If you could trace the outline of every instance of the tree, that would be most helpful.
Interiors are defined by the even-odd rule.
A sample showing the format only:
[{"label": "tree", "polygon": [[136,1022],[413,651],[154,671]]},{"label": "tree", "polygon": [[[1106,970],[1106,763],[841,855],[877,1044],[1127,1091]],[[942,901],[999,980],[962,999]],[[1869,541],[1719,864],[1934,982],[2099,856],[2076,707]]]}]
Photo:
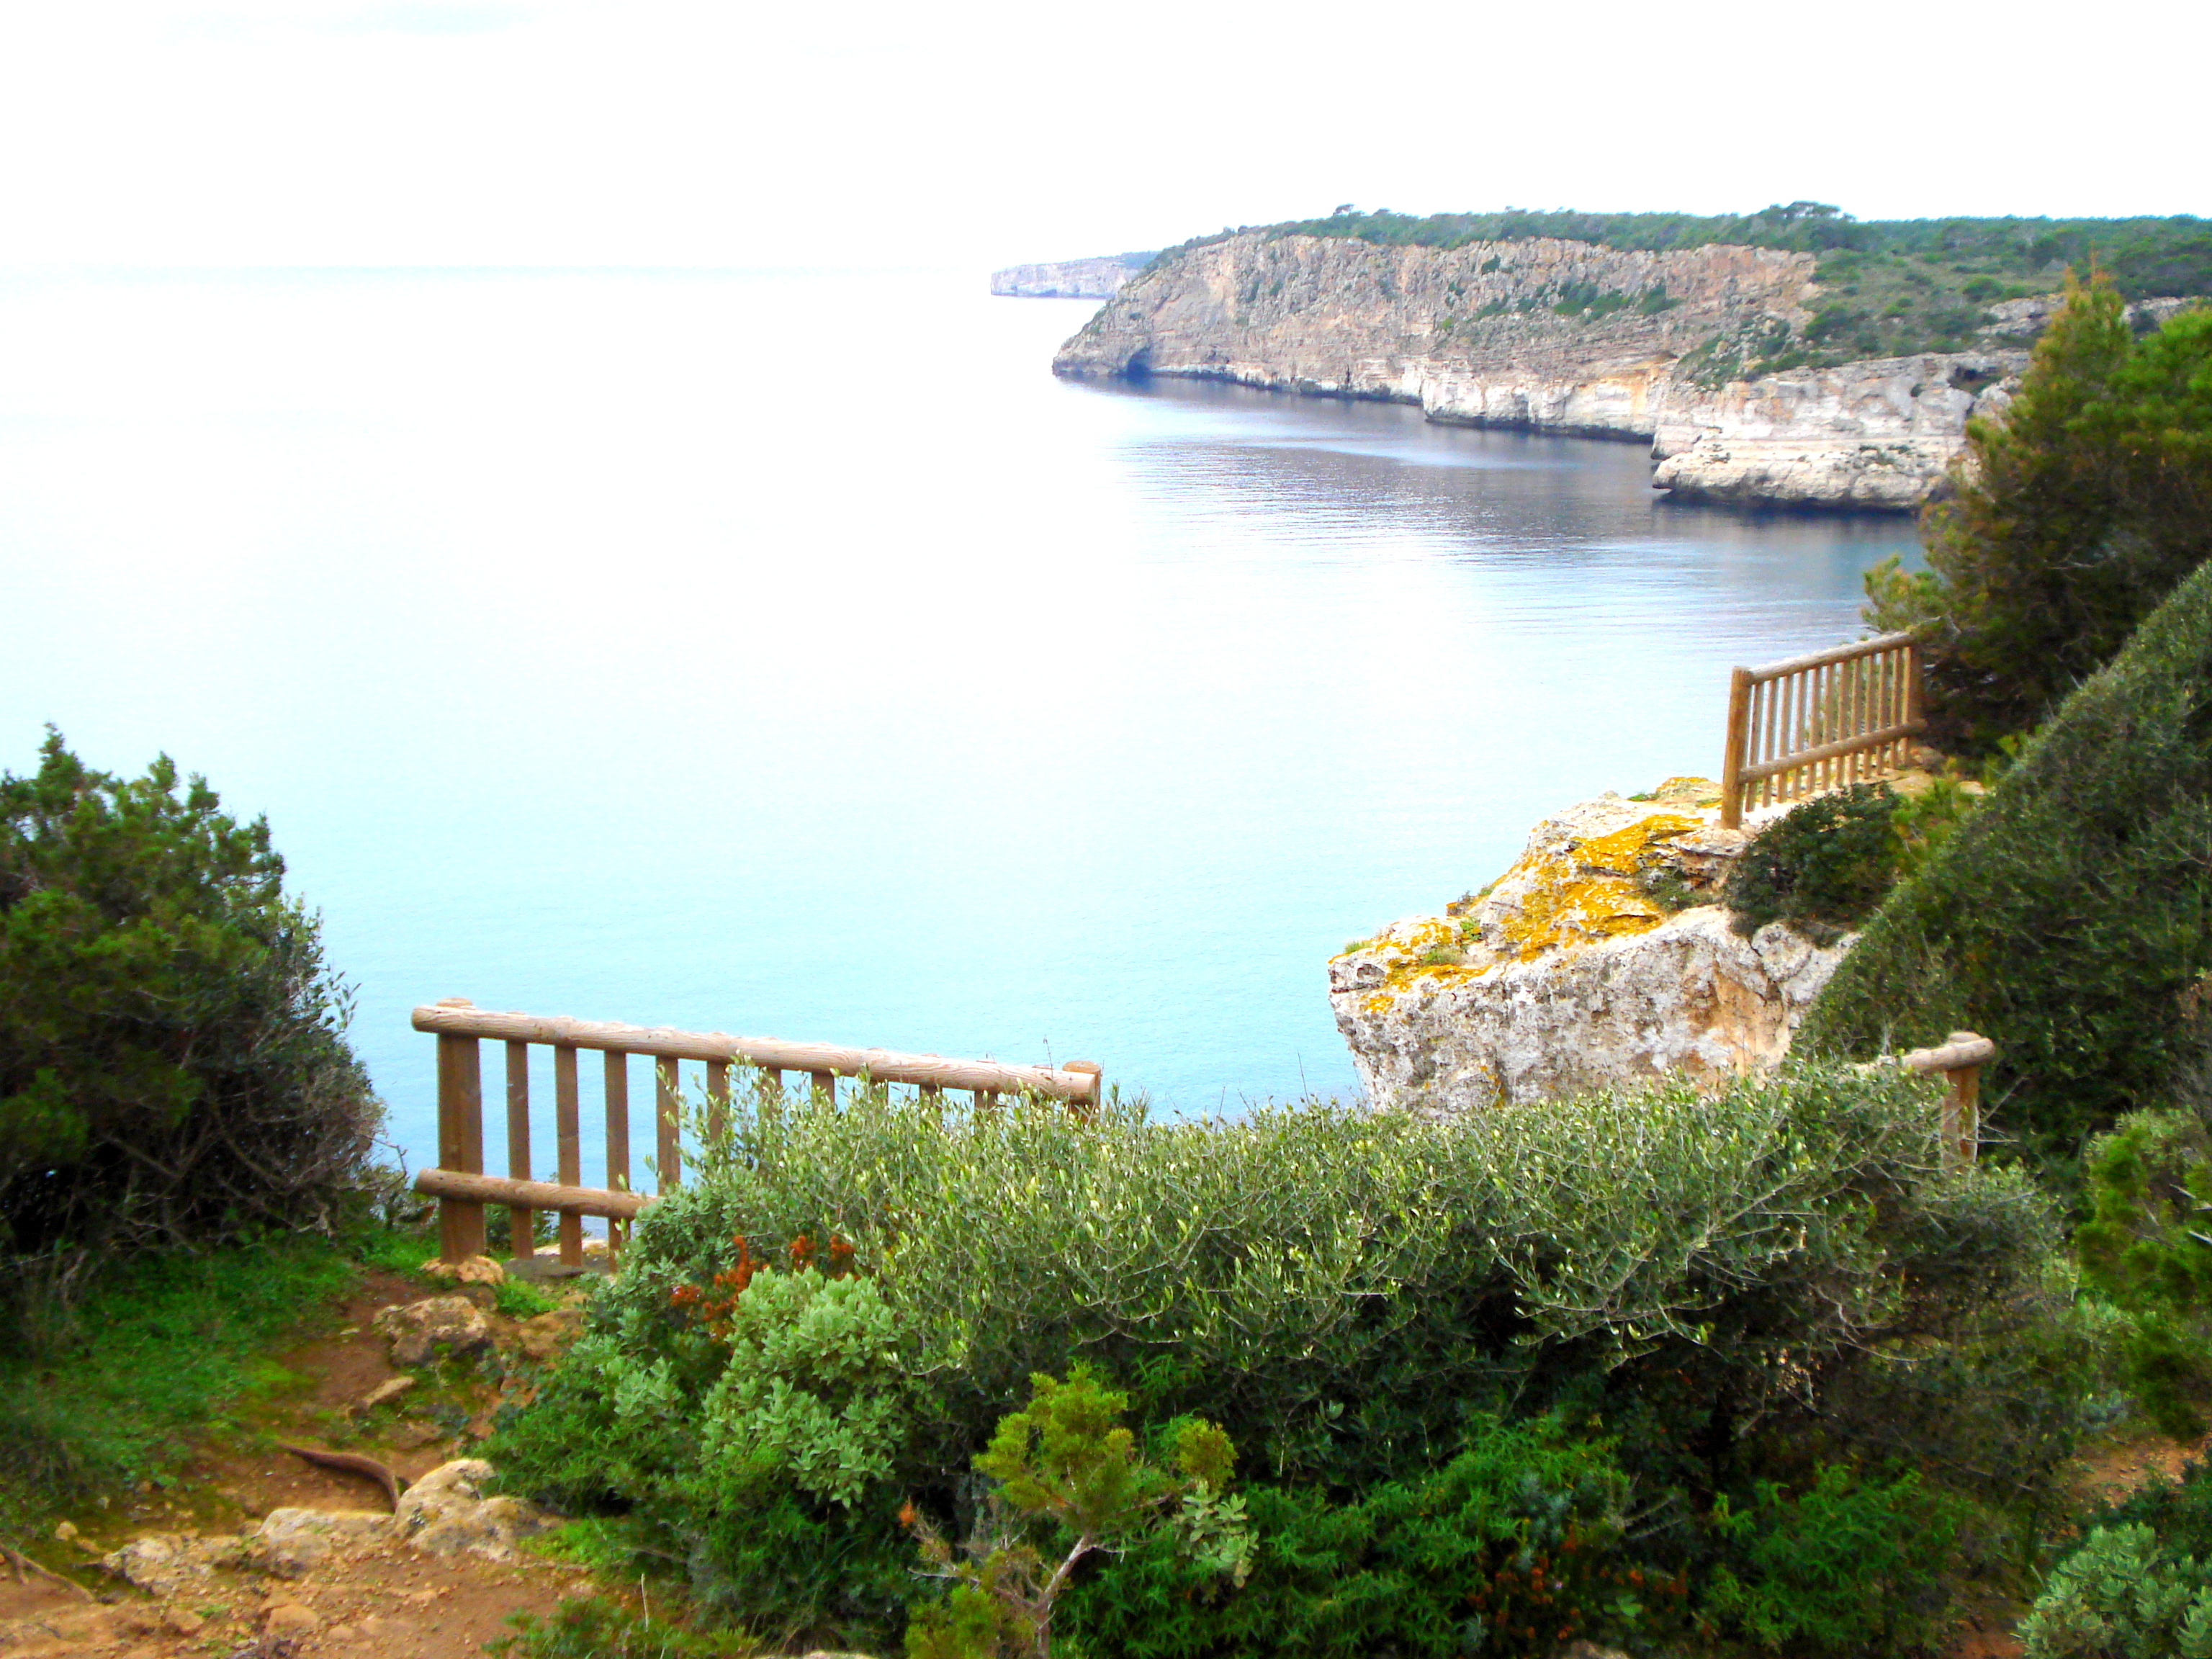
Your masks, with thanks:
[{"label": "tree", "polygon": [[318,919],[282,892],[283,866],[263,820],[240,825],[200,776],[183,784],[166,755],[135,781],[87,769],[50,728],[34,775],[0,774],[0,1249],[23,1306],[60,1300],[99,1262],[146,1246],[217,1243],[264,1226],[325,1227],[341,1194],[359,1182],[381,1113],[364,1073],[343,1039],[350,994],[322,961]]},{"label": "tree", "polygon": [[1906,574],[1893,558],[1868,574],[1867,621],[1883,631],[1908,627],[1923,636],[1932,738],[1967,756],[1986,756],[2045,719],[2075,685],[2115,657],[2134,627],[2212,551],[2212,313],[2184,313],[2139,346],[2130,331],[2120,293],[2100,276],[2084,284],[2069,279],[2065,302],[2038,343],[2020,392],[2003,417],[1973,419],[1952,498],[1931,505],[1923,518],[1929,570]]}]

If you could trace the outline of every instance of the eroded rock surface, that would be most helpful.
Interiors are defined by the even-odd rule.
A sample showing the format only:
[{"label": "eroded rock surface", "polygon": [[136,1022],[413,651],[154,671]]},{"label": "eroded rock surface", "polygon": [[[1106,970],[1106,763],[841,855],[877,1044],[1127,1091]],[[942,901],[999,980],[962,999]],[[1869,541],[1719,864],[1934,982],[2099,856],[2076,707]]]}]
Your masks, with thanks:
[{"label": "eroded rock surface", "polygon": [[[1822,300],[1813,255],[1721,245],[1657,253],[1548,239],[1474,243],[1454,249],[1379,246],[1346,239],[1246,233],[1164,256],[1121,286],[1054,358],[1054,372],[1076,378],[1166,375],[1217,379],[1276,390],[1413,402],[1436,422],[1640,440],[1654,444],[1655,482],[1680,498],[1908,511],[1942,489],[1971,415],[2002,412],[2054,300],[2008,301],[1986,310],[1970,350],[1745,377],[1747,369],[1790,330],[1801,337]],[[2186,302],[2152,299],[2130,308],[2148,324]]]},{"label": "eroded rock surface", "polygon": [[1708,1079],[1778,1062],[1797,1022],[1850,942],[1820,946],[1778,922],[1743,939],[1715,901],[1728,866],[1765,819],[1754,814],[1743,831],[1719,828],[1717,794],[1705,780],[1675,779],[1641,802],[1611,794],[1571,807],[1537,825],[1521,859],[1492,886],[1434,915],[1404,918],[1330,962],[1330,1003],[1368,1095],[1376,1104],[1451,1113],[1633,1083],[1674,1072]]}]

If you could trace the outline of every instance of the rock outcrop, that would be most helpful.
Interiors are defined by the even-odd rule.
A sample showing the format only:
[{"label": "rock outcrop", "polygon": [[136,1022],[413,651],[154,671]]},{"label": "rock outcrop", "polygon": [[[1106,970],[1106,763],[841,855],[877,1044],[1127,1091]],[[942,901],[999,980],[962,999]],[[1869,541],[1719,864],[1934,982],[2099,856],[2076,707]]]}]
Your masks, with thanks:
[{"label": "rock outcrop", "polygon": [[990,279],[990,293],[1000,296],[1053,298],[1107,298],[1114,294],[1144,267],[1144,259],[1115,256],[1020,265],[994,271]]},{"label": "rock outcrop", "polygon": [[1330,962],[1330,1003],[1368,1096],[1376,1104],[1451,1113],[1626,1085],[1670,1073],[1710,1079],[1779,1062],[1796,1023],[1850,942],[1820,945],[1776,922],[1744,939],[1713,899],[1731,861],[1768,814],[1755,814],[1744,831],[1719,828],[1717,793],[1705,780],[1676,779],[1640,802],[1610,794],[1571,808],[1537,825],[1521,859],[1494,884],[1433,915],[1403,919]]},{"label": "rock outcrop", "polygon": [[1443,248],[1381,246],[1344,239],[1244,233],[1163,257],[1125,285],[1056,356],[1054,372],[1072,377],[1199,376],[1291,392],[1413,402],[1432,421],[1652,441],[1660,484],[1681,498],[1865,509],[1911,509],[1940,487],[1972,413],[2008,395],[2049,307],[2041,301],[2008,301],[1986,314],[1983,349],[1741,378],[1743,368],[1793,330],[1801,337],[1820,301],[1813,255],[1721,245],[1657,253],[1540,238]]}]

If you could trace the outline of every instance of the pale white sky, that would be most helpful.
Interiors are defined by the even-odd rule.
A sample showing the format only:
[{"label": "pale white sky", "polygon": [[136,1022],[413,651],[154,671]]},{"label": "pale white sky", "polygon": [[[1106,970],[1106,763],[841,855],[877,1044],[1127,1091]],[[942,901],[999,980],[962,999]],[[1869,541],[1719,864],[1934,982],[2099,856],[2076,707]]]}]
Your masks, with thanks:
[{"label": "pale white sky", "polygon": [[1340,200],[1415,211],[1518,205],[1730,211],[1808,196],[1870,218],[1954,212],[2105,214],[2212,211],[2197,79],[2211,26],[2201,6],[2093,8],[1898,0],[1856,4],[1435,4],[921,5],[860,0],[807,5],[623,0],[0,0],[0,264],[998,264],[1160,245],[1223,226],[1322,213]]}]

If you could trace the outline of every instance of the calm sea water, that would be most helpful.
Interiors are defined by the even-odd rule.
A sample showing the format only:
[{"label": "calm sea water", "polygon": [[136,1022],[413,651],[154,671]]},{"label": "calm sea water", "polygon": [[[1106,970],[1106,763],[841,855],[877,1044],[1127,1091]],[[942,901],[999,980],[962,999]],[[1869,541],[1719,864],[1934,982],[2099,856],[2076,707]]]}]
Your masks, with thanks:
[{"label": "calm sea water", "polygon": [[1139,389],[1056,383],[1047,364],[1087,304],[989,299],[979,273],[157,273],[0,276],[0,768],[24,770],[49,720],[90,763],[133,773],[161,750],[270,823],[360,1002],[354,1032],[415,1162],[432,1152],[431,1042],[407,1028],[412,1004],[459,994],[483,1006],[1020,1060],[1086,1058],[1176,1110],[1352,1085],[1324,998],[1325,960],[1347,939],[1490,879],[1544,812],[1583,796],[1717,768],[1726,669],[1850,637],[1861,569],[1913,544],[1908,523],[1737,517],[1658,503],[1639,447],[1443,429],[1407,410],[1170,383]]}]

